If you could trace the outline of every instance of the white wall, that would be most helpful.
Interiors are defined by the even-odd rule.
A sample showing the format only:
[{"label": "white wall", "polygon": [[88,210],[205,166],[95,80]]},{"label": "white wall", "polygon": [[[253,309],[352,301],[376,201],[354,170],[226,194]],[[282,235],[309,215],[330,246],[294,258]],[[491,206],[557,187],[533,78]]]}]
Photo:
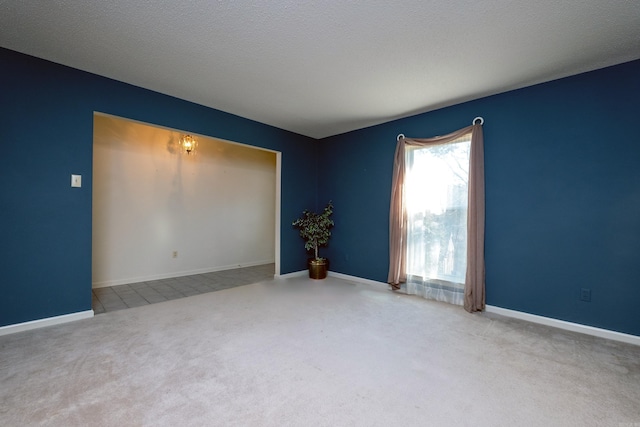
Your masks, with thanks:
[{"label": "white wall", "polygon": [[[187,156],[179,151],[178,141],[183,133],[132,122],[118,118],[96,114],[94,118],[93,186],[93,255],[92,272],[93,288],[274,262],[275,255],[276,153],[197,136],[198,150],[196,156]],[[172,258],[173,250],[178,252],[177,258]]]}]

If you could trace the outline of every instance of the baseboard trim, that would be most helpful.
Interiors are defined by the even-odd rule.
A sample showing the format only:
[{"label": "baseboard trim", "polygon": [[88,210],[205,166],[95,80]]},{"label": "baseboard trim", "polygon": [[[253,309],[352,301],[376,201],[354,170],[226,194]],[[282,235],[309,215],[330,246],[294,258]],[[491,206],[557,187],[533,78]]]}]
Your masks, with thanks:
[{"label": "baseboard trim", "polygon": [[487,305],[484,310],[487,312],[527,321],[548,326],[598,337],[627,343],[640,346],[640,336],[632,335],[604,329],[546,317],[489,305]]},{"label": "baseboard trim", "polygon": [[284,274],[275,275],[274,277],[276,278],[280,278],[284,279],[288,278],[301,277],[308,275],[308,270],[300,270],[302,271],[298,271]]},{"label": "baseboard trim", "polygon": [[120,279],[97,282],[92,283],[92,289],[107,287],[157,280],[200,274],[215,272],[239,268],[251,267],[269,264],[273,264],[275,260],[266,260],[261,261],[251,262],[222,266],[209,268],[167,273],[140,277]]},{"label": "baseboard trim", "polygon": [[389,284],[368,279],[366,279],[354,276],[347,275],[342,273],[332,272],[328,272],[328,276],[333,277],[344,280],[358,282],[356,283],[361,283],[373,286],[382,290],[389,290]]},{"label": "baseboard trim", "polygon": [[[365,284],[376,287],[381,289],[388,290],[390,286],[386,283],[376,281],[348,275],[340,273],[329,271],[327,273],[328,277],[332,277],[344,280],[349,281]],[[274,277],[281,278],[306,277],[308,276],[308,270],[302,270],[300,271],[294,272],[281,275],[277,275]]]},{"label": "baseboard trim", "polygon": [[34,329],[66,323],[83,319],[91,318],[95,315],[93,309],[84,311],[57,316],[41,319],[15,324],[0,327],[0,336],[11,334]]},{"label": "baseboard trim", "polygon": [[[560,320],[499,307],[488,305],[484,308],[486,312],[505,316],[561,329],[585,334],[598,337],[640,346],[640,336],[637,336],[575,323]],[[385,283],[334,272],[328,272],[329,276],[345,280],[371,285],[379,289],[389,290],[389,285]]]}]

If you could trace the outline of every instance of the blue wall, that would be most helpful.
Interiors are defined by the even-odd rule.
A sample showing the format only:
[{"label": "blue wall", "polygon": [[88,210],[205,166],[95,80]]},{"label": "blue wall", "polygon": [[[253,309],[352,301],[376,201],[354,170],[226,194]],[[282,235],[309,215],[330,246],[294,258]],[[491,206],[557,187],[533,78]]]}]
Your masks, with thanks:
[{"label": "blue wall", "polygon": [[[486,236],[487,304],[640,336],[640,285],[640,140],[636,125],[640,108],[640,60],[462,104],[322,140],[319,145],[315,140],[239,117],[126,84],[0,48],[2,92],[0,99],[0,172],[0,326],[91,309],[91,198],[93,111],[282,151],[282,192],[281,273],[304,270],[306,258],[299,235],[289,224],[307,207],[321,208],[330,198],[334,203],[336,224],[329,247],[324,249],[334,271],[384,282],[388,266],[388,212],[392,161],[397,133],[418,138],[443,134],[468,125],[475,116],[484,116],[487,212]],[[71,173],[83,175],[83,188],[70,188]],[[580,288],[591,288],[592,302],[579,301]],[[319,153],[322,167],[310,160]]]},{"label": "blue wall", "polygon": [[[444,134],[469,125],[475,116],[484,116],[486,195],[486,274],[487,304],[640,336],[640,133],[640,60],[498,95],[328,138],[322,139],[319,200],[333,199],[335,226],[329,248],[325,249],[333,271],[385,282],[388,269],[388,216],[393,155],[398,132],[413,137],[427,137]],[[581,288],[591,289],[591,302],[580,301]]]},{"label": "blue wall", "polygon": [[[318,151],[316,140],[171,97],[4,49],[0,49],[2,93],[0,100],[0,174],[0,326],[82,311],[91,309],[91,236],[93,115],[95,111],[275,150],[282,152],[282,191],[281,273],[301,270],[305,267],[306,257],[302,242],[290,223],[305,208],[314,207],[316,202],[317,169],[306,162]],[[70,188],[71,173],[82,175],[82,188]]]}]

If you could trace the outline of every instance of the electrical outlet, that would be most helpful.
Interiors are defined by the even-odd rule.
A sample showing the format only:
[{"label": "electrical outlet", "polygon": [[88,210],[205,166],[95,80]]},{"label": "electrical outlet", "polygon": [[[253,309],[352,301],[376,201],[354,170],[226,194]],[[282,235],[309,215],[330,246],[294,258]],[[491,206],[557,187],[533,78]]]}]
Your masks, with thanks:
[{"label": "electrical outlet", "polygon": [[172,254],[172,258],[177,258],[178,256],[178,251],[173,251]]},{"label": "electrical outlet", "polygon": [[591,300],[591,290],[587,288],[583,288],[581,289],[580,300],[586,302],[590,302]]}]

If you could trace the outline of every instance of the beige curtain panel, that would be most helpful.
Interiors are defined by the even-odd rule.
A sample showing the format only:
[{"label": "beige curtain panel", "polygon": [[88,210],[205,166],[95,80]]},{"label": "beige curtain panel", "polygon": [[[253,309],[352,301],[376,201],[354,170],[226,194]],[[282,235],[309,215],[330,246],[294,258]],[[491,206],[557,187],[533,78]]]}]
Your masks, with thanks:
[{"label": "beige curtain panel", "polygon": [[485,211],[484,180],[484,157],[482,124],[478,123],[443,136],[418,139],[399,137],[395,153],[393,172],[390,211],[390,261],[388,283],[395,289],[399,289],[401,284],[406,282],[407,277],[406,268],[407,240],[407,212],[404,198],[405,156],[405,146],[431,146],[449,143],[471,132],[471,139],[468,198],[467,239],[467,262],[464,291],[464,308],[469,312],[482,311],[485,307],[485,273],[484,250]]}]

